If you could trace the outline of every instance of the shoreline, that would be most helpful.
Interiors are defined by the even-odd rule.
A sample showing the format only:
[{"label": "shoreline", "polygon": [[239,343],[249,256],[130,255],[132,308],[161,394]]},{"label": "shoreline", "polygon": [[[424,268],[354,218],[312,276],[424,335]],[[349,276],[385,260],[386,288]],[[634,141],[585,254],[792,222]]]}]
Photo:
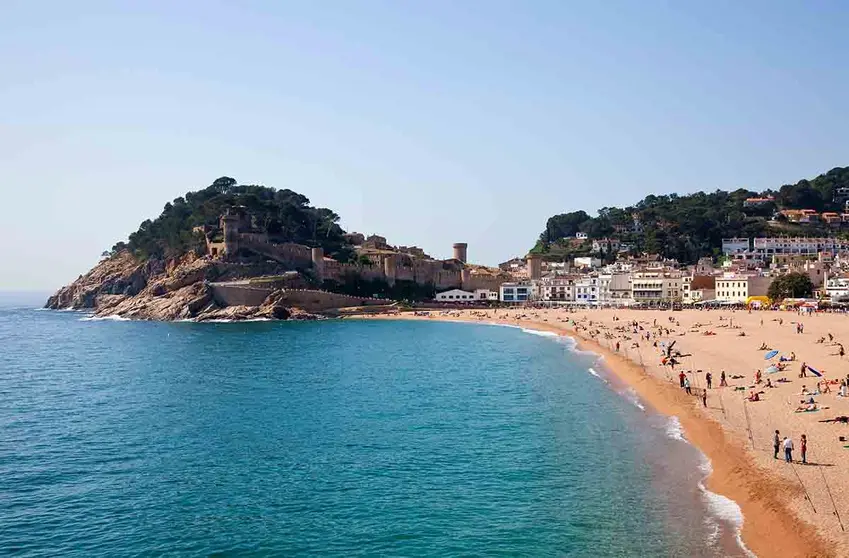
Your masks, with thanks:
[{"label": "shoreline", "polygon": [[678,387],[655,376],[638,363],[602,344],[562,325],[527,319],[481,319],[470,314],[425,316],[403,313],[394,315],[357,315],[348,318],[371,320],[407,320],[475,323],[483,325],[508,326],[551,333],[574,340],[576,350],[598,354],[605,369],[634,391],[638,397],[661,415],[677,418],[684,432],[685,441],[693,446],[705,457],[707,474],[702,481],[706,493],[733,501],[742,510],[743,520],[737,534],[742,550],[760,556],[802,556],[819,557],[836,556],[827,541],[823,539],[813,526],[795,515],[787,496],[798,495],[801,489],[771,475],[757,464],[744,444],[698,407],[696,398],[685,395]]}]

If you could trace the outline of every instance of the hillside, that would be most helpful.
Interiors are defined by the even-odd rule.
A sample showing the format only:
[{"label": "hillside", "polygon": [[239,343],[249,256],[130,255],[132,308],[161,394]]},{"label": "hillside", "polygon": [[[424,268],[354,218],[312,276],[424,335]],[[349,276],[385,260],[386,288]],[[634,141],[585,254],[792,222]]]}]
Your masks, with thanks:
[{"label": "hillside", "polygon": [[[631,246],[633,251],[655,253],[690,264],[704,256],[715,256],[719,253],[722,237],[750,237],[768,234],[797,235],[828,235],[845,234],[841,228],[821,223],[792,223],[780,214],[781,210],[810,209],[819,212],[844,212],[845,194],[849,189],[849,167],[837,167],[813,179],[784,185],[777,189],[759,192],[743,189],[727,192],[718,190],[711,193],[698,192],[690,195],[649,195],[635,205],[627,207],[603,207],[594,218],[582,210],[551,216],[531,252],[553,259],[592,252],[591,243],[575,241],[576,233],[586,233],[589,240],[607,237],[614,237]],[[745,206],[747,198],[769,198],[774,201]]]},{"label": "hillside", "polygon": [[[92,309],[99,316],[119,316],[138,319],[170,320],[185,319],[203,320],[226,319],[281,319],[313,316],[286,306],[282,298],[273,293],[259,304],[225,304],[214,297],[209,282],[227,282],[261,277],[272,278],[276,288],[303,289],[311,286],[311,279],[296,271],[297,265],[261,257],[227,260],[211,258],[207,254],[207,243],[224,240],[219,220],[226,211],[237,208],[248,216],[248,234],[266,239],[270,246],[296,243],[309,253],[308,247],[320,247],[339,261],[347,261],[355,254],[338,222],[339,216],[329,209],[313,207],[305,196],[292,191],[253,185],[239,185],[233,178],[221,177],[201,191],[191,192],[166,204],[161,214],[153,220],[145,220],[126,242],[117,242],[90,271],[56,292],[46,303],[46,307],[54,309]],[[248,285],[245,289],[260,292],[262,285]]]},{"label": "hillside", "polygon": [[137,231],[130,234],[127,242],[118,242],[111,250],[112,255],[127,250],[141,260],[178,257],[190,251],[202,252],[206,247],[203,236],[193,231],[195,227],[204,226],[217,227],[221,216],[228,207],[243,206],[253,216],[253,225],[257,232],[266,233],[273,242],[289,242],[322,247],[326,253],[341,261],[347,261],[353,253],[338,222],[340,217],[330,209],[312,207],[308,198],[289,189],[278,190],[269,187],[253,185],[240,185],[232,178],[222,176],[205,189],[189,193],[166,204],[161,214],[156,219],[143,221]]}]

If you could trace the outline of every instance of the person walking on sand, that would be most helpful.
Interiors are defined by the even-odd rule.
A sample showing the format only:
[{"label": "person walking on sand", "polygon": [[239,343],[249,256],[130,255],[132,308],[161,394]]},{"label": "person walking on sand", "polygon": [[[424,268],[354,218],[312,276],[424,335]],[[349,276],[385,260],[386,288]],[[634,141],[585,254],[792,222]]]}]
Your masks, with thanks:
[{"label": "person walking on sand", "polygon": [[690,384],[689,379],[685,377],[684,382],[684,386],[685,390],[688,395],[692,395],[691,387]]},{"label": "person walking on sand", "polygon": [[806,377],[807,367],[806,362],[803,361],[801,365],[801,369],[799,377]]},{"label": "person walking on sand", "polygon": [[773,439],[774,455],[774,459],[777,459],[778,457],[779,450],[781,441],[780,442],[779,430],[775,430],[774,438]]},{"label": "person walking on sand", "polygon": [[785,455],[785,459],[786,463],[792,463],[792,452],[794,448],[793,442],[791,438],[785,437],[783,442],[783,446]]},{"label": "person walking on sand", "polygon": [[801,453],[801,458],[802,464],[807,464],[806,458],[807,448],[807,439],[805,434],[802,434],[801,437],[800,449]]},{"label": "person walking on sand", "polygon": [[711,389],[712,387],[712,374],[708,371],[705,376],[707,389]]},{"label": "person walking on sand", "polygon": [[703,390],[702,395],[702,399],[703,407],[707,407],[706,403],[707,391],[708,390]]},{"label": "person walking on sand", "polygon": [[726,374],[724,370],[721,371],[720,383],[720,387],[727,387]]}]

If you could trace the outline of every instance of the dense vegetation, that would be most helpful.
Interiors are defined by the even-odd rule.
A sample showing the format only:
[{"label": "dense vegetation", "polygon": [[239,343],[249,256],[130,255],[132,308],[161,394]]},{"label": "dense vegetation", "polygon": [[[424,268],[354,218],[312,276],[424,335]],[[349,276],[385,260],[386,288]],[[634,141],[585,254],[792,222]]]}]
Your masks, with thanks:
[{"label": "dense vegetation", "polygon": [[771,282],[767,293],[770,299],[776,302],[781,301],[786,298],[804,298],[811,297],[814,289],[813,283],[807,274],[798,272],[792,272],[776,278]]},{"label": "dense vegetation", "polygon": [[[583,210],[552,216],[531,252],[540,253],[553,259],[590,251],[587,244],[582,246],[571,241],[577,232],[585,232],[590,239],[613,236],[631,244],[635,252],[649,252],[691,263],[703,256],[716,256],[720,252],[721,238],[758,236],[769,232],[786,235],[825,234],[829,231],[819,227],[794,225],[771,219],[778,209],[813,209],[817,211],[843,211],[842,203],[835,199],[836,188],[849,186],[849,167],[834,169],[812,180],[802,180],[795,184],[784,185],[780,189],[757,192],[741,189],[732,192],[716,191],[712,193],[699,192],[691,195],[649,195],[634,206],[622,208],[603,207],[594,218]],[[743,208],[745,198],[773,196],[776,203],[753,208]]]},{"label": "dense vegetation", "polygon": [[127,249],[141,259],[171,257],[193,250],[202,250],[204,245],[203,236],[192,232],[194,227],[202,225],[217,226],[221,214],[230,206],[244,206],[254,218],[257,229],[268,233],[274,242],[294,242],[311,246],[322,246],[326,253],[345,262],[354,254],[344,237],[344,232],[338,223],[340,217],[329,209],[312,207],[308,198],[289,189],[278,190],[270,187],[251,185],[239,185],[233,178],[223,177],[216,180],[208,187],[196,192],[191,192],[166,204],[160,216],[153,220],[144,220],[137,231],[129,235],[128,243],[120,242],[113,247],[112,253]]}]

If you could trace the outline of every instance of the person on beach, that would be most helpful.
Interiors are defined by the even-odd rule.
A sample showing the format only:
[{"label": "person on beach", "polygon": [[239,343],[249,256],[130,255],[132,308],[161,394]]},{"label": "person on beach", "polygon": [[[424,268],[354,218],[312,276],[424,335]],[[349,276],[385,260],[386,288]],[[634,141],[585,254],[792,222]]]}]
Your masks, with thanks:
[{"label": "person on beach", "polygon": [[708,370],[705,377],[706,381],[707,389],[711,389],[712,387],[712,376],[710,372]]},{"label": "person on beach", "polygon": [[703,390],[702,395],[702,402],[704,407],[706,408],[707,406],[706,404],[707,390]]},{"label": "person on beach", "polygon": [[807,367],[806,362],[803,361],[801,365],[799,378],[800,377],[806,377]]},{"label": "person on beach", "polygon": [[794,448],[793,442],[789,437],[785,437],[783,442],[783,446],[785,454],[785,461],[788,463],[792,463],[792,452]]},{"label": "person on beach", "polygon": [[724,370],[721,371],[720,383],[720,387],[727,387],[726,374]]},{"label": "person on beach", "polygon": [[779,430],[775,430],[774,439],[773,438],[774,454],[774,459],[777,459],[778,457],[779,450],[781,441],[779,435]]},{"label": "person on beach", "polygon": [[806,458],[807,446],[807,439],[805,434],[802,434],[801,437],[800,449],[801,453],[801,458],[802,464],[807,464]]},{"label": "person on beach", "polygon": [[683,388],[685,387],[685,382],[686,376],[684,372],[682,370],[679,374],[679,379],[680,387]]},{"label": "person on beach", "polygon": [[691,387],[690,384],[689,379],[685,377],[684,382],[684,386],[685,390],[688,395],[692,395]]}]

